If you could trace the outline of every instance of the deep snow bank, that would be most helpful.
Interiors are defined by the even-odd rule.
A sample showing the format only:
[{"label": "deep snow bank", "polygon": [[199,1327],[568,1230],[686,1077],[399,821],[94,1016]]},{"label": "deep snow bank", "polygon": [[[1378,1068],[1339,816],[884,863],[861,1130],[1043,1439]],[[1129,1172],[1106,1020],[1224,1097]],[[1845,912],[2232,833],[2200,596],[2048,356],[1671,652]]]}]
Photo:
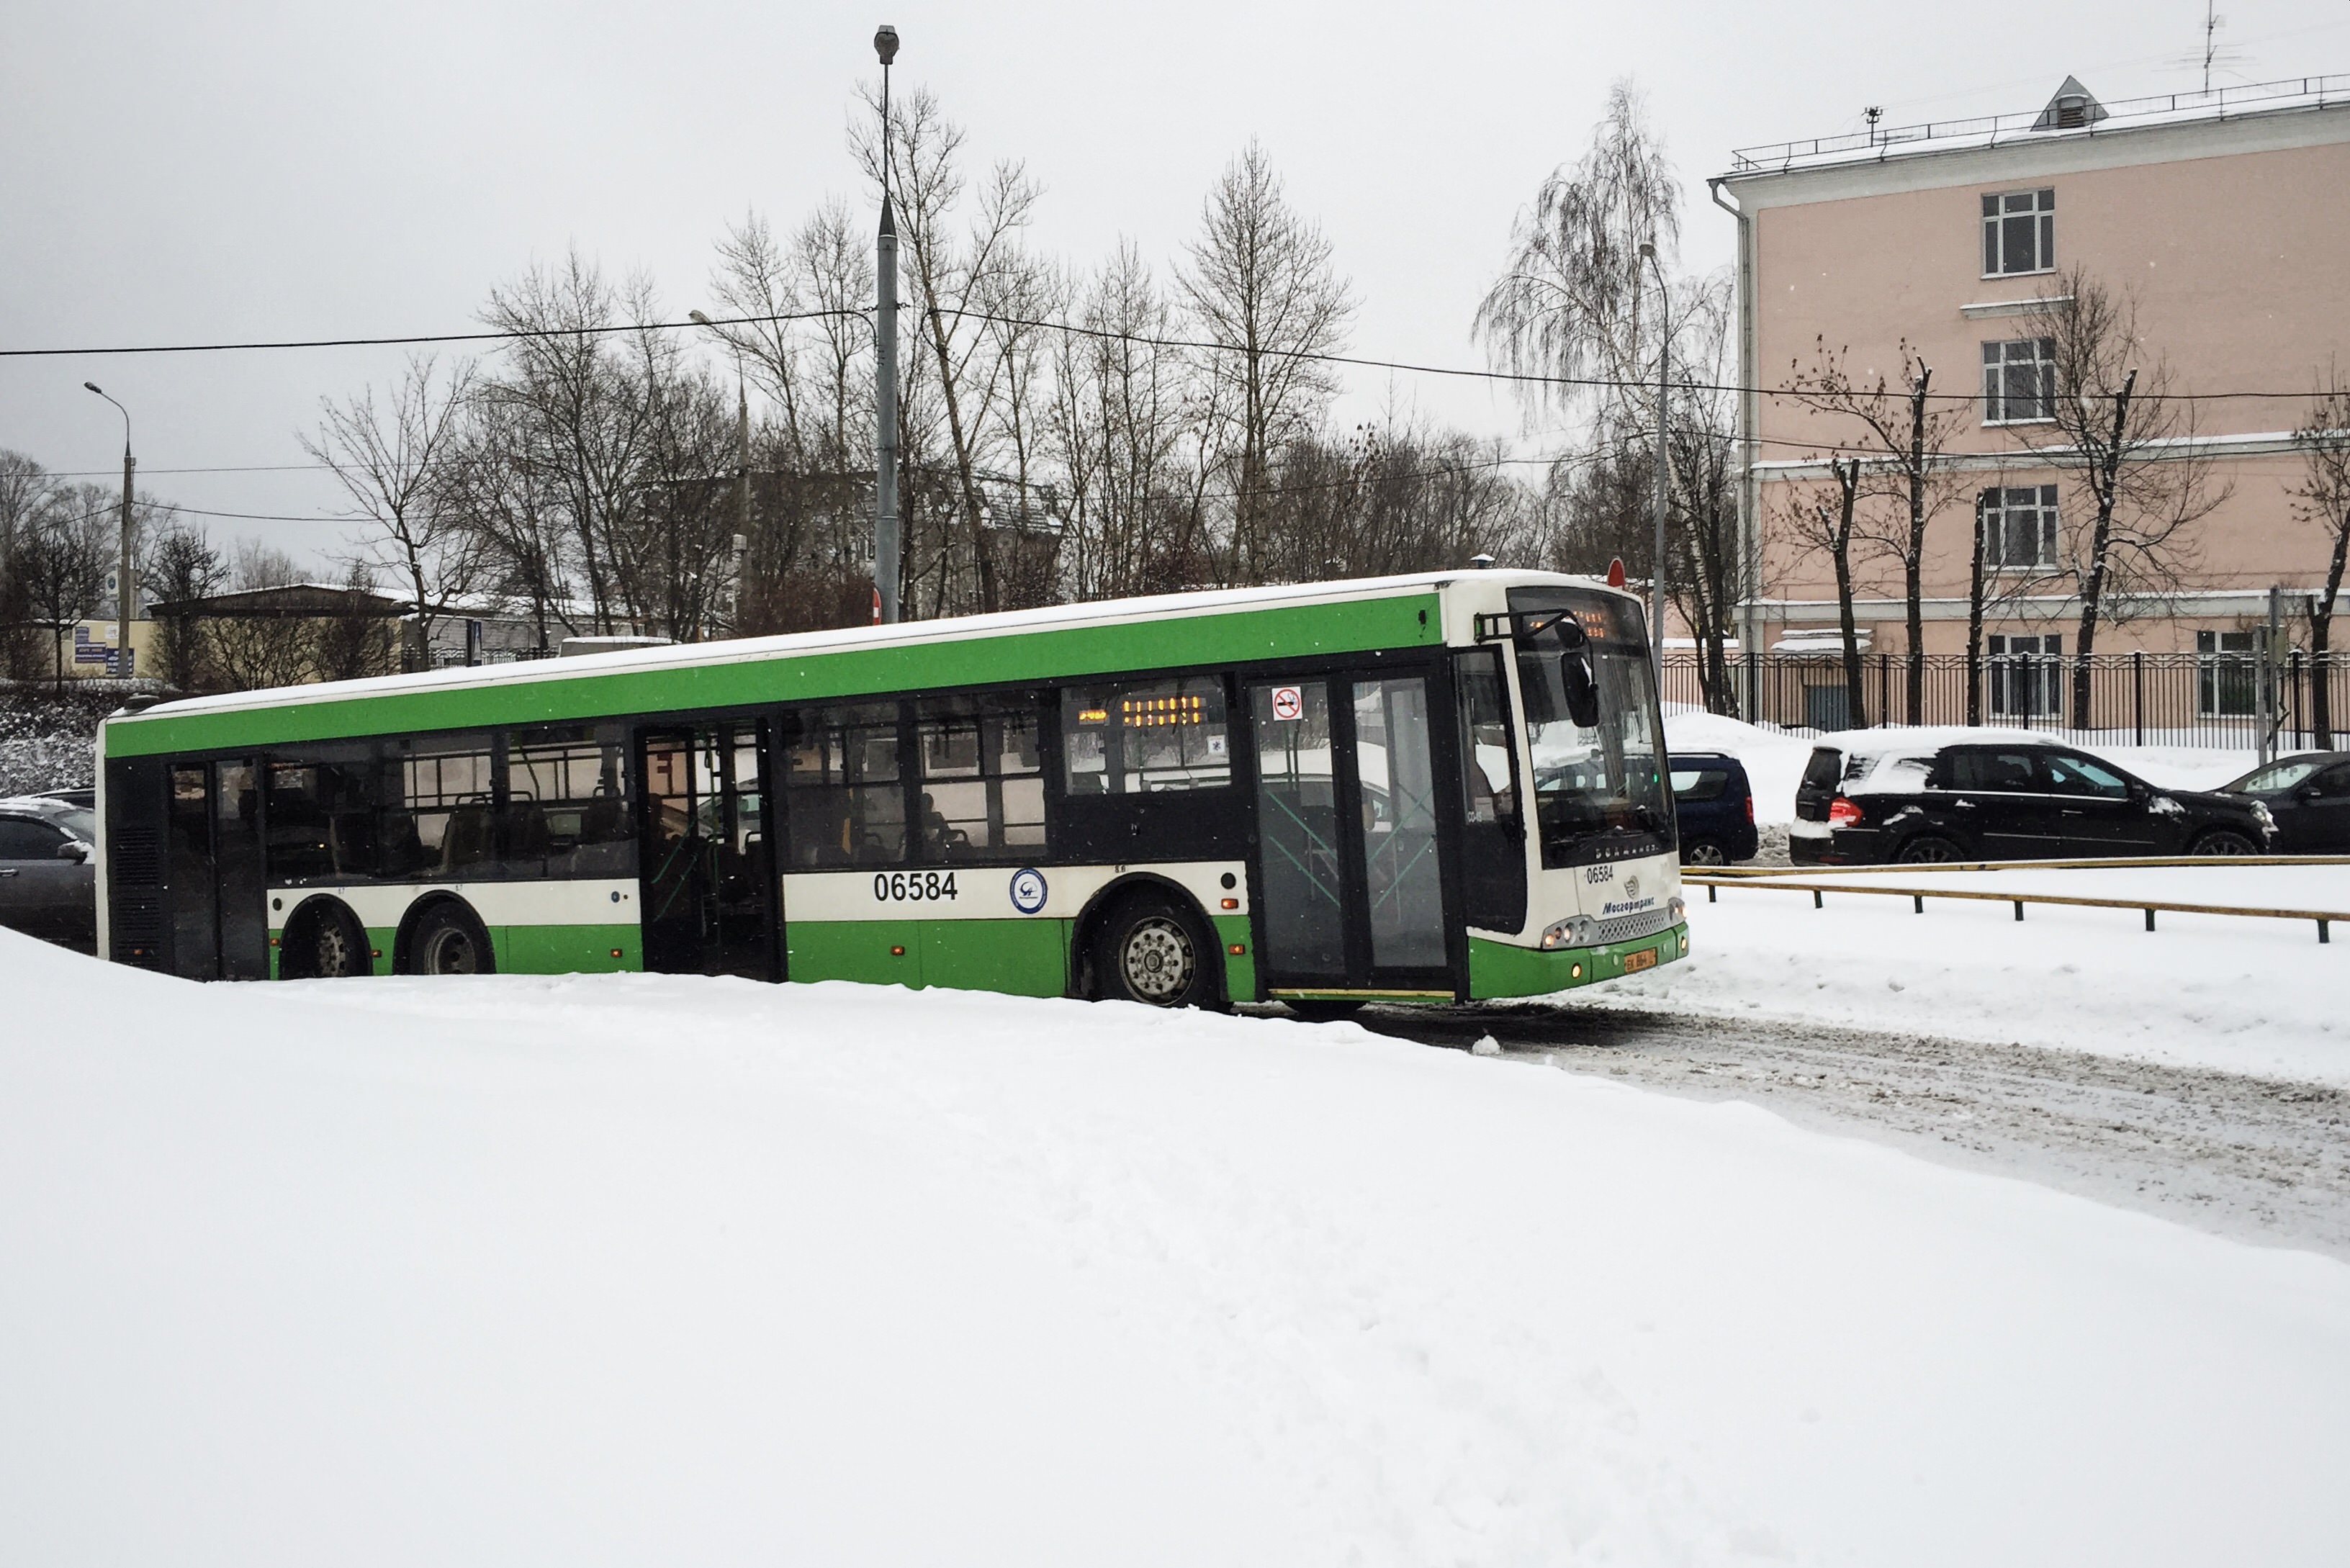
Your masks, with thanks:
[{"label": "deep snow bank", "polygon": [[[1562,1073],[1376,1040],[1357,1030],[958,994],[625,976],[192,988],[0,937],[0,1556],[15,1562],[371,1563],[2080,1563],[2334,1562],[2350,1522],[2350,1269],[2310,1255],[2251,1249],[2037,1189],[1798,1130],[1753,1107],[1674,1101]],[[95,997],[140,1033],[91,1025]]]}]

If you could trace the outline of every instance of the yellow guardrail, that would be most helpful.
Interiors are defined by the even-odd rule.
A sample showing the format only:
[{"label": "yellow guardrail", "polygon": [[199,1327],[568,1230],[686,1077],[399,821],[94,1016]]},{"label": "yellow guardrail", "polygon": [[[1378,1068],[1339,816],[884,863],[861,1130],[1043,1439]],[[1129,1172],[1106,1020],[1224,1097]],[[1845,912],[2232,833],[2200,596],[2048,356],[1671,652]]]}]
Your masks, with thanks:
[{"label": "yellow guardrail", "polygon": [[[1926,898],[2012,904],[2016,921],[2022,921],[2026,904],[2141,910],[2147,932],[2155,930],[2158,912],[2275,919],[2314,921],[2320,944],[2329,943],[2331,923],[2350,920],[2350,911],[2272,909],[2065,894],[2025,893],[1994,889],[1854,885],[1850,882],[1800,879],[1790,874],[1719,876],[1718,870],[1700,873],[1683,872],[1683,885],[1706,887],[1709,902],[1716,902],[1721,887],[1812,892],[1814,909],[1824,909],[1826,893],[1911,898],[1915,913],[1923,914]],[[1973,870],[2074,868],[2139,866],[2246,865],[2247,858],[2202,858],[2195,859],[1983,862],[1963,864],[1939,863],[1930,867],[1854,867],[1854,871]],[[2258,864],[2314,864],[2350,865],[2350,857],[2261,857]]]},{"label": "yellow guardrail", "polygon": [[2002,860],[1798,866],[1684,867],[1684,877],[1762,878],[1829,873],[1836,876],[2022,869],[2241,867],[2248,866],[2350,866],[2350,856],[2204,856],[2057,859]]}]

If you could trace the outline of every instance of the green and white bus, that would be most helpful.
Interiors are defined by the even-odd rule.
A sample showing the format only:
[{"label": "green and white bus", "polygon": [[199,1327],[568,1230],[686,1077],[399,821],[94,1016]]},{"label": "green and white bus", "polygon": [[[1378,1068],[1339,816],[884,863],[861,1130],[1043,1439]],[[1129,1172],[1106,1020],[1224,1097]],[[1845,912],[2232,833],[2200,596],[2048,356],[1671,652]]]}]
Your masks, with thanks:
[{"label": "green and white bus", "polygon": [[1551,573],[1474,571],[1105,602],[904,625],[677,646],[172,701],[112,716],[101,730],[101,950],[116,961],[196,979],[635,971],[946,986],[1196,1006],[1273,1001],[1326,1014],[1371,1000],[1452,1001],[1552,992],[1679,959],[1688,950],[1659,712],[1638,601],[1618,588]]}]

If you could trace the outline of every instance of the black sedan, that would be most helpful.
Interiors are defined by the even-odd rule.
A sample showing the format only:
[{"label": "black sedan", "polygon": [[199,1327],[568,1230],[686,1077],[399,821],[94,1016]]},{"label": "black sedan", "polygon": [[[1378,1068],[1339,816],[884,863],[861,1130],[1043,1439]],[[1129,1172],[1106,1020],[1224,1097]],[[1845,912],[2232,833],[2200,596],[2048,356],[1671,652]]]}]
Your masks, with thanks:
[{"label": "black sedan", "polygon": [[0,925],[89,951],[95,945],[95,873],[92,862],[97,828],[92,814],[51,798],[21,797],[0,801]]},{"label": "black sedan", "polygon": [[2221,787],[2224,794],[2259,801],[2272,814],[2277,829],[2273,849],[2282,855],[2350,854],[2350,751],[2303,753],[2283,758]]},{"label": "black sedan", "polygon": [[2100,758],[2043,740],[1976,740],[1952,742],[1873,737],[1860,745],[1815,749],[1799,789],[1789,849],[1794,862],[1814,864],[2250,855],[2274,852],[2276,829],[2267,806],[2255,797],[2161,789]]}]

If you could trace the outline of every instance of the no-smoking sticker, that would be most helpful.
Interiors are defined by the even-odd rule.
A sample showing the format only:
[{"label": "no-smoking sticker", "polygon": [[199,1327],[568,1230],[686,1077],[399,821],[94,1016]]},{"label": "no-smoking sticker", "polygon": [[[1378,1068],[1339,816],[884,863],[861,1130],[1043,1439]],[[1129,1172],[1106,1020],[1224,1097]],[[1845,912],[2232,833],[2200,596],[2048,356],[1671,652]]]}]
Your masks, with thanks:
[{"label": "no-smoking sticker", "polygon": [[1302,696],[1300,688],[1293,686],[1274,687],[1271,696],[1273,717],[1279,721],[1295,721],[1302,714]]}]

